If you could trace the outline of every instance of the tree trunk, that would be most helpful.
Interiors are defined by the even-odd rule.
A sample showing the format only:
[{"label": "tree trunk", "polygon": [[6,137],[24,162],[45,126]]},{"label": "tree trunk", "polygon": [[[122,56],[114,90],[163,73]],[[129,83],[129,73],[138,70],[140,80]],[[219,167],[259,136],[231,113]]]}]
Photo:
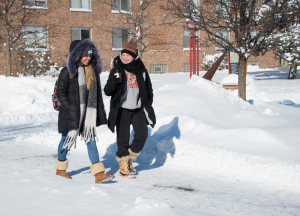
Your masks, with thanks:
[{"label": "tree trunk", "polygon": [[10,46],[10,42],[8,34],[6,36],[6,74],[7,78],[9,76],[11,76],[11,53]]},{"label": "tree trunk", "polygon": [[290,67],[289,72],[288,79],[296,79],[297,73],[297,64],[293,63]]},{"label": "tree trunk", "polygon": [[246,101],[246,74],[247,58],[243,55],[240,54],[239,57],[238,77],[238,96],[244,100]]}]

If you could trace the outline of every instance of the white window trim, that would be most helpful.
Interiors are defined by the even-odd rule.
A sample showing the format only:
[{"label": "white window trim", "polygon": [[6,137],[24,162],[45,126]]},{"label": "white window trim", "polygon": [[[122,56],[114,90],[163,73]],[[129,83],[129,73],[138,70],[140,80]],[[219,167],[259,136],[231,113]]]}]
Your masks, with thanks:
[{"label": "white window trim", "polygon": [[[91,9],[81,8],[74,8],[70,7],[70,11],[77,12],[92,12],[92,5],[91,0],[89,0],[90,6]],[[71,0],[70,3],[71,5]]]},{"label": "white window trim", "polygon": [[45,7],[39,6],[32,6],[24,5],[24,2],[23,4],[23,8],[32,9],[43,9],[47,10],[48,8],[47,9],[48,4],[47,3],[49,2],[46,1],[46,6]]},{"label": "white window trim", "polygon": [[[190,51],[190,48],[183,48],[183,51]],[[199,46],[199,51],[201,51],[201,48]]]},{"label": "white window trim", "polygon": [[132,16],[132,12],[128,11],[120,10],[121,11],[117,10],[111,10],[111,13],[116,14],[131,14]]},{"label": "white window trim", "polygon": [[223,48],[219,47],[215,47],[215,50],[217,51],[226,50]]},{"label": "white window trim", "polygon": [[37,6],[33,6],[23,5],[23,8],[30,9],[43,9],[48,10],[48,8],[46,7]]},{"label": "white window trim", "polygon": [[[69,27],[71,28],[71,32],[72,32],[72,28],[80,28],[80,32],[83,28],[83,30],[89,30],[90,36],[89,40],[90,38],[92,41],[92,28],[90,27],[77,27],[71,26],[73,27]],[[72,34],[71,36],[71,41],[72,39]]]},{"label": "white window trim", "polygon": [[33,52],[38,51],[43,51],[47,52],[51,51],[47,48],[25,48],[25,51],[29,51]]},{"label": "white window trim", "polygon": [[166,52],[166,50],[150,50],[150,52]]},{"label": "white window trim", "polygon": [[112,51],[120,51],[124,48],[112,48]]},{"label": "white window trim", "polygon": [[70,11],[77,12],[91,12],[93,11],[88,9],[82,8],[70,8]]}]

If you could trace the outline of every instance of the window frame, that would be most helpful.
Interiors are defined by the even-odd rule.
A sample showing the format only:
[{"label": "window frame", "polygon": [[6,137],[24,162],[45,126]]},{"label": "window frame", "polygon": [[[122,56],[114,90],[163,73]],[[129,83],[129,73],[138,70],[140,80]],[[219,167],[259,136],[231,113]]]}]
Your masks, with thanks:
[{"label": "window frame", "polygon": [[89,9],[85,8],[82,7],[82,1],[84,0],[79,0],[80,2],[81,7],[80,8],[72,7],[72,0],[70,0],[70,11],[85,12],[92,12],[92,9],[91,0],[85,0],[88,1],[89,7]]},{"label": "window frame", "polygon": [[[168,73],[167,70],[167,64],[150,64],[150,74],[163,74]],[[153,73],[153,69],[155,71],[156,68],[160,68],[159,67],[161,68],[161,72],[156,72],[158,73],[154,72]]]},{"label": "window frame", "polygon": [[[123,48],[130,40],[131,35],[130,28],[112,28],[112,51],[119,51],[123,49]],[[121,38],[121,47],[114,47],[114,39],[116,39],[117,38]],[[128,41],[123,43],[123,30],[127,31],[128,36],[127,40]],[[114,30],[120,30],[122,31],[121,33],[121,37],[116,37],[118,33],[114,33]]]},{"label": "window frame", "polygon": [[[33,0],[34,2],[34,3],[33,5],[27,4],[25,3],[29,3],[25,0],[23,0],[23,6],[24,8],[37,9],[47,9],[47,0]],[[43,1],[45,2],[45,6],[39,6],[35,5],[35,3],[38,1]]]},{"label": "window frame", "polygon": [[[129,10],[123,10],[122,7],[122,0],[111,0],[111,12],[114,13],[131,13],[131,0],[125,0],[128,1],[129,5]],[[115,6],[113,2],[114,1],[119,1],[120,3],[120,9],[119,9],[116,7]]]},{"label": "window frame", "polygon": [[[217,35],[217,32],[227,32],[228,36],[227,40],[230,41],[230,31],[226,30],[216,30],[215,34]],[[225,50],[221,47],[219,47],[217,43],[215,43],[215,50]],[[214,40],[218,41],[216,40],[221,40],[217,38]]]},{"label": "window frame", "polygon": [[71,43],[73,41],[72,30],[73,29],[80,29],[80,39],[73,39],[76,40],[82,40],[82,34],[81,30],[89,30],[89,39],[92,39],[92,28],[88,27],[72,27],[70,28],[71,32]]},{"label": "window frame", "polygon": [[[183,73],[190,73],[190,63],[184,63],[184,69]],[[196,62],[196,68],[198,66]],[[201,64],[199,63],[200,68],[201,66]]]},{"label": "window frame", "polygon": [[[183,36],[183,50],[185,50],[189,51],[190,49],[190,47],[185,47],[185,38],[188,36],[185,36],[185,32],[190,31],[190,35],[189,39],[191,37],[192,33],[192,31],[188,29],[184,29]],[[199,39],[200,37],[200,30],[196,31],[196,35]],[[200,45],[199,43],[199,50],[201,50]],[[188,40],[188,45],[190,43]]]},{"label": "window frame", "polygon": [[196,9],[194,7],[198,8],[200,4],[200,0],[192,0],[192,1],[194,5],[195,6],[193,6],[189,4],[185,2],[187,1],[184,1],[184,6],[183,4],[184,8],[184,14],[189,15],[189,12],[192,12],[188,9],[190,9],[189,6],[191,6],[193,10],[193,13],[194,12],[198,13],[196,12],[198,11],[193,9]]},{"label": "window frame", "polygon": [[[226,8],[227,6],[229,11],[228,12],[230,12],[230,0],[217,0],[215,6],[215,12],[216,16],[218,14],[222,14],[222,16],[228,16],[227,12]],[[222,8],[222,4],[226,5],[226,7],[223,6]],[[224,3],[221,2],[224,1]]]},{"label": "window frame", "polygon": [[[24,27],[24,32],[25,46],[25,50],[28,51],[49,51],[48,46],[48,31],[47,26],[39,26],[27,25],[25,26]],[[28,46],[28,40],[31,40],[28,37],[28,35],[30,35],[30,33],[26,33],[26,28],[30,28],[34,27],[35,29],[31,34],[34,34],[35,38],[34,41],[35,39],[34,43],[32,43],[29,45],[35,44],[34,46]],[[36,44],[39,43],[40,39],[41,40],[45,40],[45,44],[46,46],[41,48],[37,47]],[[36,35],[40,33],[44,33],[44,36],[39,39],[37,38],[38,36]],[[44,30],[40,32],[36,29],[38,28],[44,28]],[[43,39],[43,38],[45,35],[46,37]]]}]

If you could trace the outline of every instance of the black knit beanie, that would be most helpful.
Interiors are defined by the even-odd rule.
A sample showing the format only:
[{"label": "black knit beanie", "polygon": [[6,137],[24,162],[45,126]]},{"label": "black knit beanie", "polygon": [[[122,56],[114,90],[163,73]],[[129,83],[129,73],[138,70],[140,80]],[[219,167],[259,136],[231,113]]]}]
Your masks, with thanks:
[{"label": "black knit beanie", "polygon": [[82,51],[81,58],[88,55],[93,55],[93,51],[91,47],[89,45],[88,48],[87,46],[83,52]]}]

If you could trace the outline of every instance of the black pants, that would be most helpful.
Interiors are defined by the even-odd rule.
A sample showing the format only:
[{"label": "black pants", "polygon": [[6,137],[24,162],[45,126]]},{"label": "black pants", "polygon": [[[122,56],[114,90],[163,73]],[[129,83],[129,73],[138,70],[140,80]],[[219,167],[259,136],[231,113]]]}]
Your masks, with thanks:
[{"label": "black pants", "polygon": [[[132,152],[137,153],[139,153],[143,148],[148,136],[148,132],[147,121],[144,111],[141,109],[130,110],[121,108],[119,108],[119,111],[116,124],[117,138],[117,143],[118,149],[116,155],[120,158],[129,155],[128,148],[131,148]],[[132,142],[131,146],[129,146],[130,131],[130,125],[132,124],[134,132],[134,138]]]}]

